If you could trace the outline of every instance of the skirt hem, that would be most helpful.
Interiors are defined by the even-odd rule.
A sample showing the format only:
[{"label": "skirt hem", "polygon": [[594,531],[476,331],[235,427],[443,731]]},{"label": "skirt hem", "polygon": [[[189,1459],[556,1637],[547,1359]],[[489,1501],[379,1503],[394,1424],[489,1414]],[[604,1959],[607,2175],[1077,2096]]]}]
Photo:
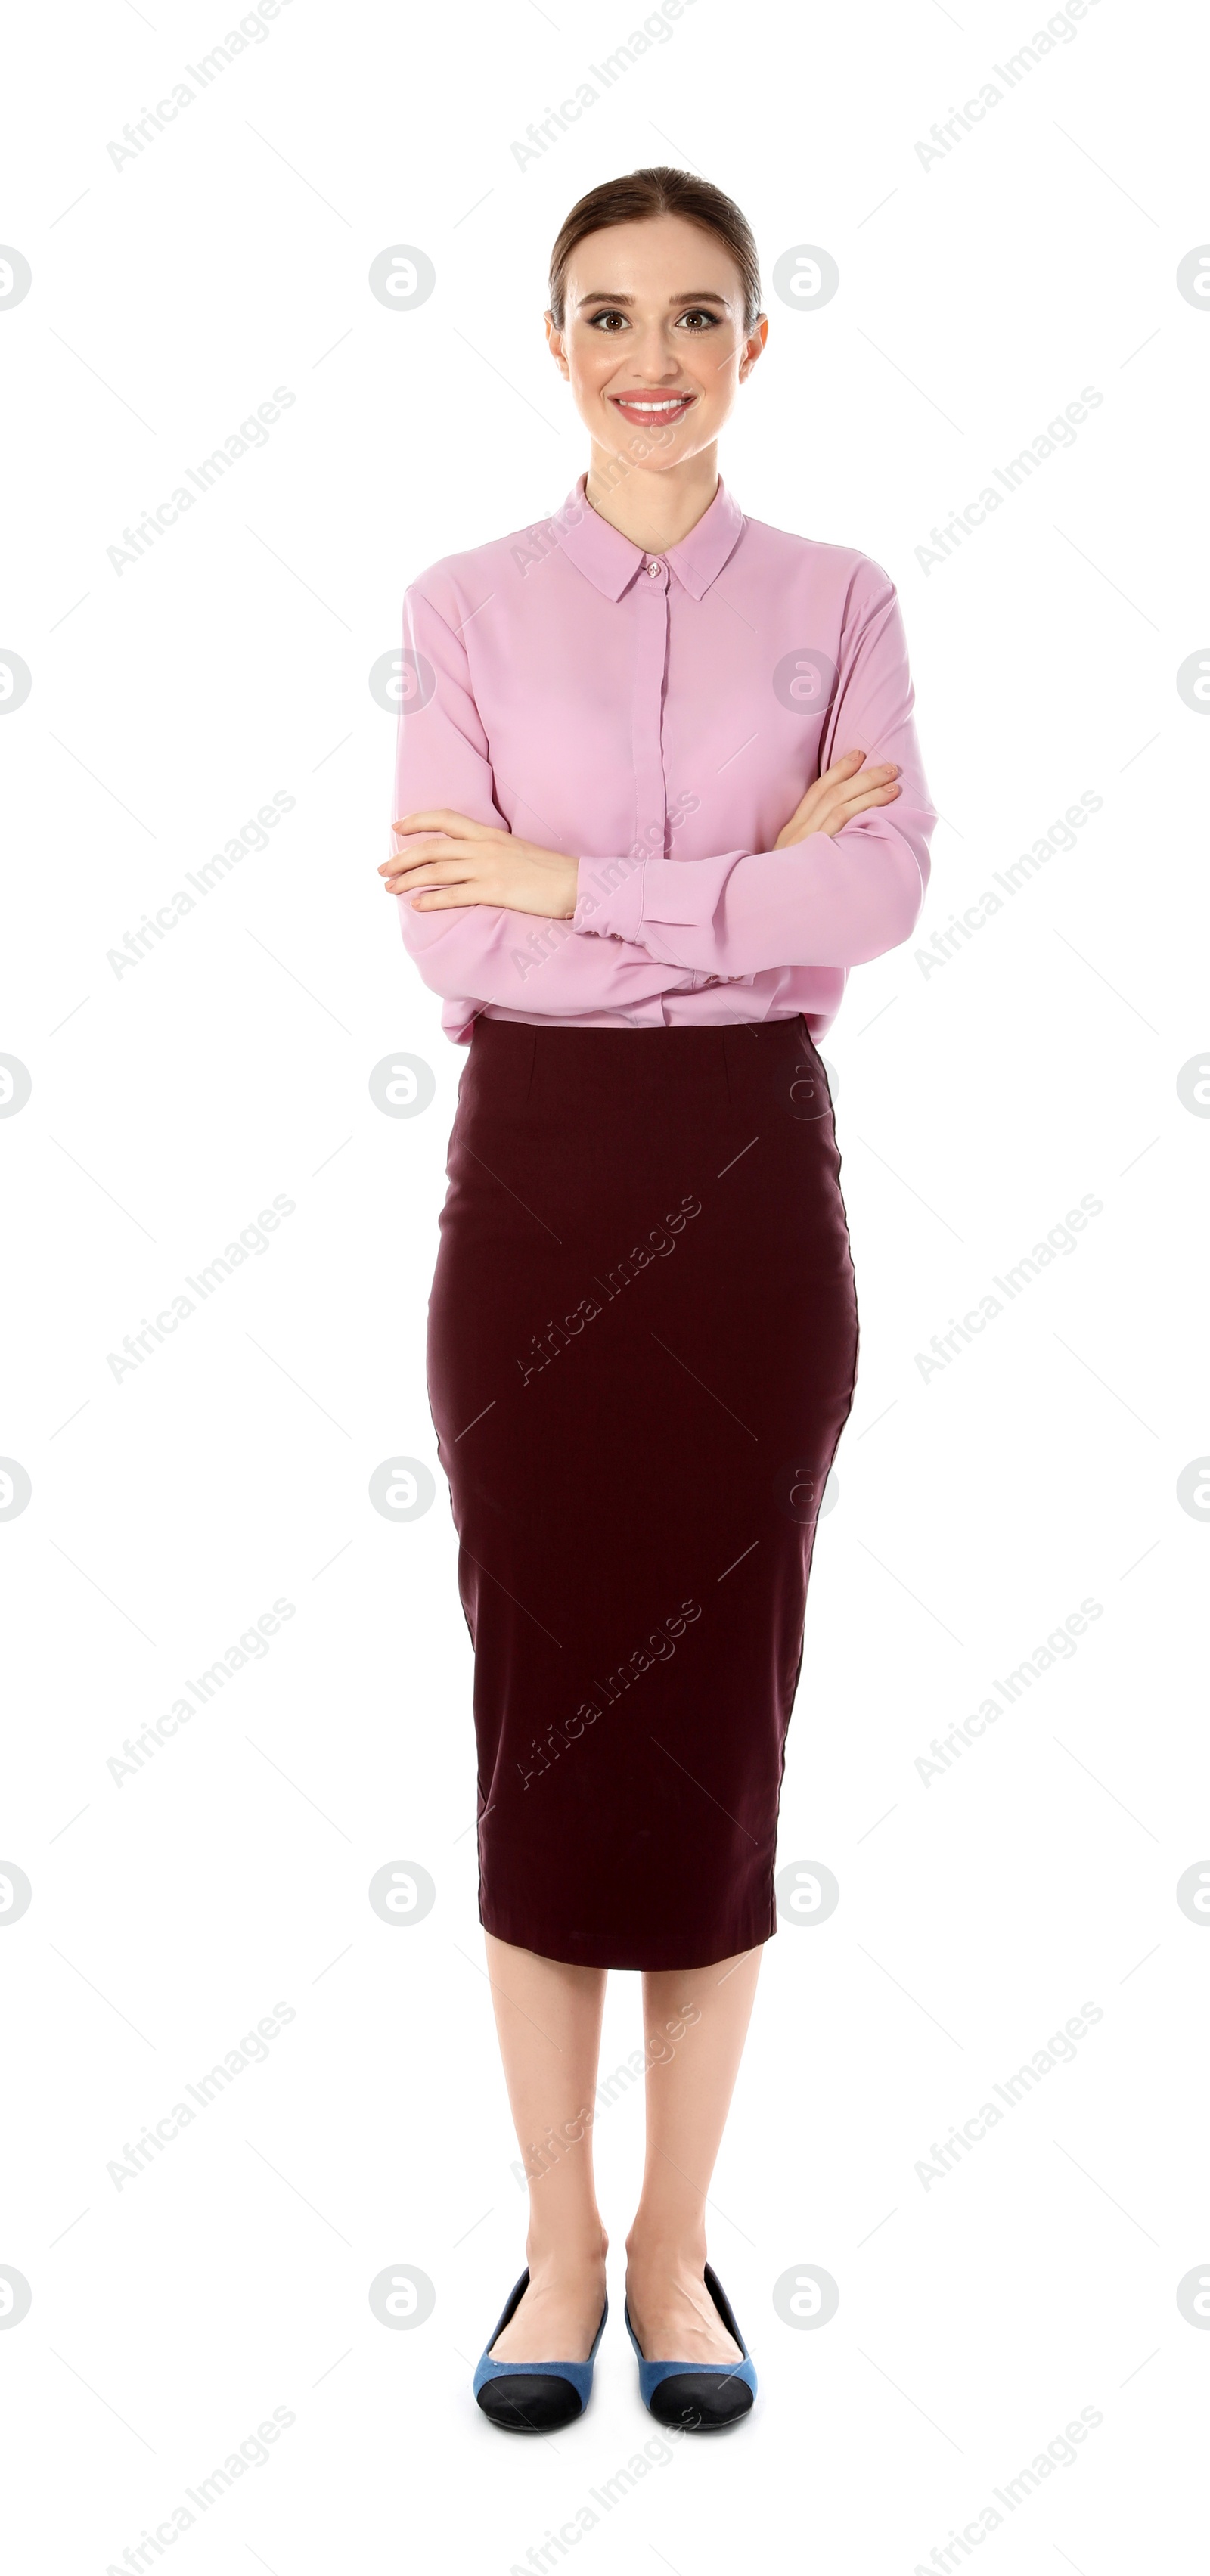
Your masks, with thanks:
[{"label": "skirt hem", "polygon": [[537,1924],[516,1925],[492,1908],[494,1919],[489,1921],[481,1906],[479,1918],[483,1929],[500,1941],[560,1964],[640,1972],[689,1972],[739,1956],[773,1938],[778,1929],[775,1906],[747,1933],[727,1938],[721,1948],[718,1925],[697,1935],[680,1927],[664,1936],[604,1935],[576,1944],[576,1956],[567,1957],[567,1937]]}]

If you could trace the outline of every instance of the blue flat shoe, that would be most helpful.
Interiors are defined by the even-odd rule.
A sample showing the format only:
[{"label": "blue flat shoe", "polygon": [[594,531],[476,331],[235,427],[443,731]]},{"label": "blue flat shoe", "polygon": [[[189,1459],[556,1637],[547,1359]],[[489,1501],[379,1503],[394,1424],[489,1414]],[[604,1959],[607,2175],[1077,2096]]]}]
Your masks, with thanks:
[{"label": "blue flat shoe", "polygon": [[711,2265],[704,2265],[704,2281],[725,2329],[733,2336],[743,2356],[742,2362],[703,2366],[675,2361],[647,2362],[637,2341],[627,2306],[624,2320],[638,2361],[640,2395],[649,2412],[662,2425],[686,2431],[720,2429],[735,2423],[752,2409],[757,2386],[756,2371],[726,2295]]},{"label": "blue flat shoe", "polygon": [[475,2369],[473,2387],[478,2406],[496,2426],[519,2433],[548,2433],[567,2426],[585,2411],[591,2395],[594,2365],[608,2313],[608,2297],[587,2361],[554,2361],[547,2363],[505,2363],[490,2359],[491,2348],[513,2316],[530,2282],[528,2266],[516,2283]]}]

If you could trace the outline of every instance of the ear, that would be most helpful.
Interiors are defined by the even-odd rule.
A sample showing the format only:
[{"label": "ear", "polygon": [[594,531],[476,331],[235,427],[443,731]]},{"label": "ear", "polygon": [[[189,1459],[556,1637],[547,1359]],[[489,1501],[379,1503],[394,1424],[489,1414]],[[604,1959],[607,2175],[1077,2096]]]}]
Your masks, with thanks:
[{"label": "ear", "polygon": [[763,350],[767,340],[768,330],[768,317],[760,314],[751,332],[746,335],[744,354],[739,370],[739,381],[745,381]]}]

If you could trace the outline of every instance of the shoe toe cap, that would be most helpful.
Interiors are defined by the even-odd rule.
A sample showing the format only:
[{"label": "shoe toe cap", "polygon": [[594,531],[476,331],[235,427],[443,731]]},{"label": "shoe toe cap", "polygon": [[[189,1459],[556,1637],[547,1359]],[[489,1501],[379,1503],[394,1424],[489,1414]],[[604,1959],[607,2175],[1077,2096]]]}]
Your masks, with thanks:
[{"label": "shoe toe cap", "polygon": [[552,2373],[534,2373],[487,2380],[477,2393],[478,2407],[500,2428],[525,2433],[543,2433],[558,2430],[576,2419],[582,2411],[579,2393],[570,2381]]},{"label": "shoe toe cap", "polygon": [[649,2400],[649,2411],[662,2424],[684,2430],[717,2429],[740,2420],[753,2406],[753,2392],[744,2379],[726,2373],[685,2371],[656,2383]]}]

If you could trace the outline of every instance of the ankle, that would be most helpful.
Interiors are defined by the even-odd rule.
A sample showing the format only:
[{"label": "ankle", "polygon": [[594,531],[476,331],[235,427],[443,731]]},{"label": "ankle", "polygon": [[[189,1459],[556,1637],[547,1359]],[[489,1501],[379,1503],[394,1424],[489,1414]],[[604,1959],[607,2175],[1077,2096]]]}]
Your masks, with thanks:
[{"label": "ankle", "polygon": [[526,2259],[532,2282],[538,2282],[597,2272],[603,2269],[608,2248],[608,2239],[605,2231],[598,2221],[597,2227],[539,2235],[531,2228],[526,2241]]},{"label": "ankle", "polygon": [[626,2237],[627,2271],[642,2276],[658,2275],[662,2277],[701,2279],[707,2253],[704,2228],[688,2224],[683,2230],[674,2231],[666,2226],[654,2230],[636,2222]]}]

